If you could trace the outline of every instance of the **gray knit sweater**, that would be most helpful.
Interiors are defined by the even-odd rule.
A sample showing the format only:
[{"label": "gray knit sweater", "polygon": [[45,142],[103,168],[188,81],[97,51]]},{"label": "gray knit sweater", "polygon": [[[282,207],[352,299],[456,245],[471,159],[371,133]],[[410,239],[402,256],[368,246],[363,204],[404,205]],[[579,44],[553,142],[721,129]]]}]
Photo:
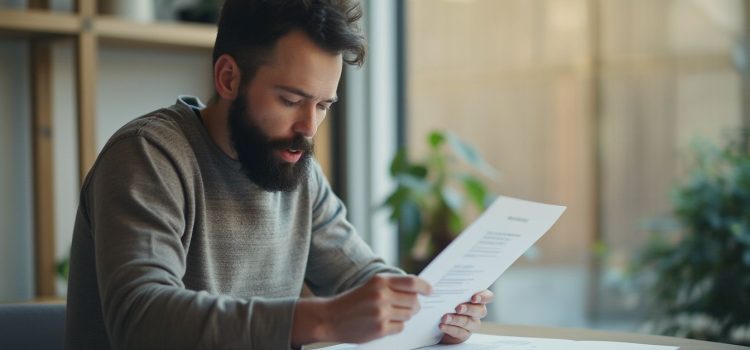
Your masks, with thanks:
[{"label": "gray knit sweater", "polygon": [[178,349],[209,348],[278,349],[289,348],[293,311],[304,281],[317,295],[334,295],[364,282],[377,272],[399,272],[384,265],[361,239],[345,218],[345,207],[332,192],[318,165],[312,166],[309,180],[290,193],[266,192],[255,185],[241,172],[239,163],[226,156],[211,140],[194,109],[203,106],[195,97],[181,97],[176,104],[136,119],[119,130],[104,147],[82,188],[72,243],[66,326],[66,349],[128,348],[133,349]]}]

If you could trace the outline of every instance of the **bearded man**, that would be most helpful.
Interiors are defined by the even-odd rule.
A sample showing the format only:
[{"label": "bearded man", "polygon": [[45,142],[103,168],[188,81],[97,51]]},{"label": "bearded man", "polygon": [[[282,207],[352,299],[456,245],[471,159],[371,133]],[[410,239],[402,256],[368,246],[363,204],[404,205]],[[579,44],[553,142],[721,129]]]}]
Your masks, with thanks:
[{"label": "bearded man", "polygon": [[[404,322],[419,310],[418,294],[429,294],[431,288],[425,281],[384,264],[361,239],[346,218],[346,208],[333,192],[312,156],[314,134],[337,98],[336,91],[344,63],[362,65],[365,55],[365,42],[356,25],[361,15],[359,4],[341,0],[227,0],[223,6],[213,53],[214,95],[205,106],[196,97],[180,96],[175,104],[131,121],[112,136],[99,155],[82,188],[72,244],[66,324],[66,349],[180,349],[203,348],[284,349],[322,341],[360,343],[402,331]],[[483,290],[440,321],[445,343],[461,343],[476,329],[493,294]],[[316,297],[299,297],[305,283]]]}]

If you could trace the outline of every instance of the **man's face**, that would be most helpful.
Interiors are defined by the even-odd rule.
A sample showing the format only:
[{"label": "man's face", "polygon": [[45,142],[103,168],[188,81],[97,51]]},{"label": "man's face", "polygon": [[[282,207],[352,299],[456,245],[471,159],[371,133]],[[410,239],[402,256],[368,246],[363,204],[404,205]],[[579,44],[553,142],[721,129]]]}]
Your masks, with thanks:
[{"label": "man's face", "polygon": [[318,47],[301,32],[291,32],[278,40],[273,56],[269,63],[260,67],[250,82],[245,82],[238,95],[229,108],[228,122],[233,146],[247,176],[254,182],[268,191],[292,191],[306,178],[313,149],[313,137],[331,105],[336,101],[336,90],[342,67],[342,56],[330,53]]}]

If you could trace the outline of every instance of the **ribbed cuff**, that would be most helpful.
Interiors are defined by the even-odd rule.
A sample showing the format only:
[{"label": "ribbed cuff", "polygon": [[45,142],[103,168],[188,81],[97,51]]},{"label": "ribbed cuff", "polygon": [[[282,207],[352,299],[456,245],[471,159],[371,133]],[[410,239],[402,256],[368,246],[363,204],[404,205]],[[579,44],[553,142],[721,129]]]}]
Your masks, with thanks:
[{"label": "ribbed cuff", "polygon": [[291,339],[293,319],[295,306],[298,298],[292,297],[290,298],[267,299],[263,298],[253,298],[253,307],[250,333],[251,339],[252,349],[291,349]]}]

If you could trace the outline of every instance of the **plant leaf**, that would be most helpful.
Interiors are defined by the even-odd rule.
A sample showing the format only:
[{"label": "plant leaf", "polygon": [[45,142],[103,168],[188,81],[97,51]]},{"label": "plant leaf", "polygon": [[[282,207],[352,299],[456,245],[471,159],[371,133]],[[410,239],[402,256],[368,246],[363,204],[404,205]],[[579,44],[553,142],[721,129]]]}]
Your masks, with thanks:
[{"label": "plant leaf", "polygon": [[444,133],[440,131],[432,131],[428,136],[428,143],[430,146],[432,150],[437,150],[438,147],[443,144],[446,138]]},{"label": "plant leaf", "polygon": [[478,151],[472,146],[454,134],[448,132],[444,135],[446,139],[456,155],[462,160],[492,179],[496,178],[498,173],[492,166],[485,162]]},{"label": "plant leaf", "polygon": [[464,226],[463,221],[460,215],[452,210],[450,210],[449,217],[449,227],[452,233],[456,235],[460,233]]},{"label": "plant leaf", "polygon": [[470,175],[465,175],[461,178],[466,192],[469,198],[478,208],[483,209],[486,207],[486,202],[487,190],[485,186],[481,181],[474,177]]},{"label": "plant leaf", "polygon": [[461,208],[463,204],[463,199],[462,195],[451,187],[443,187],[440,192],[442,199],[449,209],[454,212],[459,213],[461,212]]},{"label": "plant leaf", "polygon": [[409,189],[402,186],[398,186],[386,199],[382,205],[383,207],[387,207],[391,208],[392,212],[391,211],[390,219],[395,221],[399,220],[400,209],[404,202],[408,199],[409,195]]},{"label": "plant leaf", "polygon": [[412,246],[417,236],[422,231],[422,220],[421,213],[417,204],[411,200],[406,200],[401,207],[399,215],[400,217],[399,223],[402,234],[406,235],[408,246]]},{"label": "plant leaf", "polygon": [[412,191],[413,191],[415,195],[422,195],[431,190],[431,184],[423,177],[417,177],[410,174],[402,174],[396,176],[395,179],[398,185],[407,188]]},{"label": "plant leaf", "polygon": [[70,261],[70,260],[67,256],[66,258],[59,260],[56,265],[56,271],[58,276],[65,280],[68,280],[69,275]]},{"label": "plant leaf", "polygon": [[391,176],[395,176],[403,172],[409,167],[408,159],[407,158],[406,149],[402,149],[398,150],[394,156],[391,162],[390,167],[390,172]]},{"label": "plant leaf", "polygon": [[419,164],[415,164],[417,165],[410,165],[406,171],[408,174],[413,176],[419,178],[423,179],[427,177],[428,171],[427,167],[423,165]]},{"label": "plant leaf", "polygon": [[470,145],[461,139],[453,133],[446,133],[446,138],[448,142],[457,155],[470,164],[477,166],[483,162],[481,157],[474,147]]}]

